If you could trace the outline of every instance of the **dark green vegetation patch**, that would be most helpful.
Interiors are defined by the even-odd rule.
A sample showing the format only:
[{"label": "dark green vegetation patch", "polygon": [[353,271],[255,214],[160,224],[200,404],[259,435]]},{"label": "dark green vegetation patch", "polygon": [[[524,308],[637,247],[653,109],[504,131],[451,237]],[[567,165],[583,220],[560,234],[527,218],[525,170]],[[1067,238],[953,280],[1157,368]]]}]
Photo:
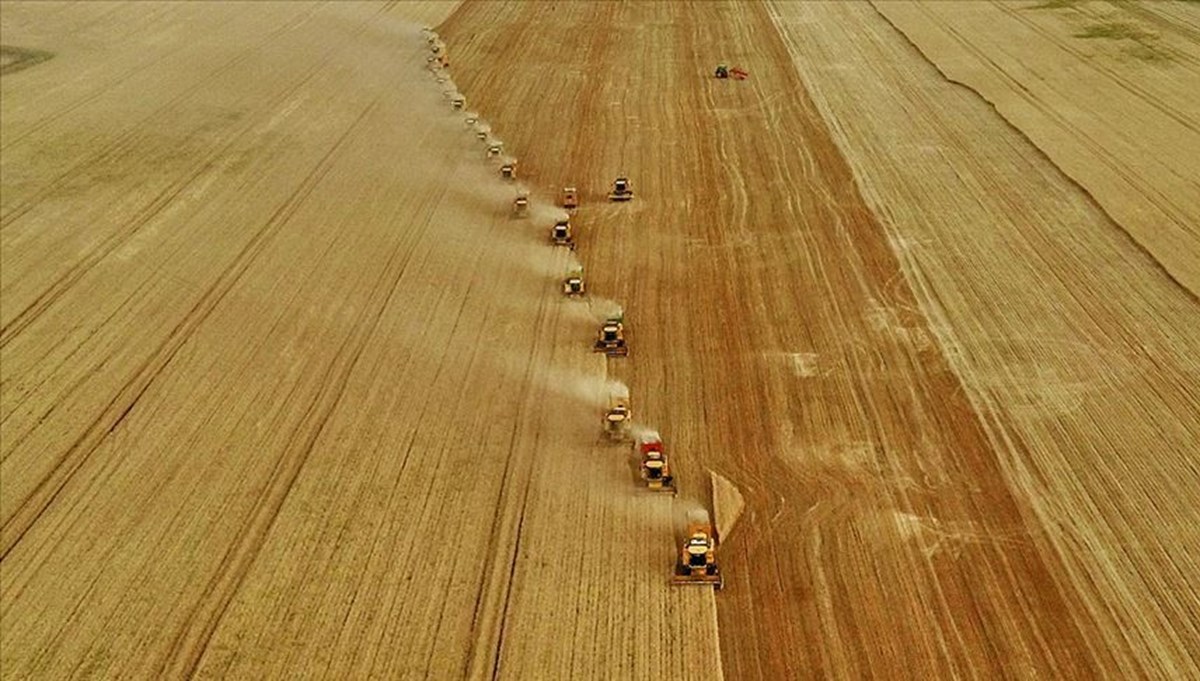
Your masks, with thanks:
[{"label": "dark green vegetation patch", "polygon": [[1158,35],[1132,24],[1112,21],[1089,24],[1081,32],[1074,34],[1074,37],[1084,39],[1106,39],[1120,41],[1126,40],[1134,43],[1122,49],[1123,53],[1134,58],[1145,61],[1168,61],[1171,57],[1170,53],[1158,43]]},{"label": "dark green vegetation patch", "polygon": [[1045,0],[1038,4],[1025,8],[1028,9],[1035,10],[1046,9],[1056,9],[1069,8],[1075,6],[1081,0]]},{"label": "dark green vegetation patch", "polygon": [[1081,33],[1076,33],[1074,37],[1089,39],[1097,38],[1122,39],[1129,39],[1139,42],[1156,36],[1130,24],[1119,22],[1103,22],[1087,26]]},{"label": "dark green vegetation patch", "polygon": [[0,45],[0,75],[12,73],[32,66],[49,59],[54,56],[51,52]]}]

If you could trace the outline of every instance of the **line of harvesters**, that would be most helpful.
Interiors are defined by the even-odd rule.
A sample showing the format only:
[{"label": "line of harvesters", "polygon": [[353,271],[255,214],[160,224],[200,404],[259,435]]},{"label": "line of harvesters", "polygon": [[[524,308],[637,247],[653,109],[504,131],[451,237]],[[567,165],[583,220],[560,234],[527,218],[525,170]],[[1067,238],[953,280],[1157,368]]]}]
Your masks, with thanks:
[{"label": "line of harvesters", "polygon": [[[603,429],[609,439],[619,442],[633,440],[633,447],[640,461],[638,479],[643,488],[652,492],[676,495],[677,487],[662,441],[656,434],[645,434],[631,438],[631,415],[628,391],[622,387],[611,391],[607,410],[603,416]],[[689,515],[686,532],[677,557],[671,583],[711,585],[720,590],[724,580],[715,559],[716,539],[708,513],[698,511]],[[625,336],[623,313],[619,311],[602,321],[592,348],[612,358],[626,357],[629,351]],[[517,161],[504,157],[503,143],[493,137],[475,114],[465,113],[466,126],[475,131],[476,138],[484,144],[486,159],[500,159],[499,174],[504,181],[516,181]],[[566,219],[556,220],[548,230],[551,245],[576,249],[570,218],[579,207],[579,193],[575,187],[563,187],[558,204],[569,214]],[[429,69],[441,84],[449,80],[444,70],[449,66],[445,44],[429,27],[422,30],[432,53],[427,59]],[[577,267],[567,273],[562,283],[563,294],[570,297],[586,295],[582,268]],[[635,197],[629,178],[622,176],[615,179],[606,198],[614,202],[629,202]],[[527,192],[519,190],[512,204],[512,217],[527,218],[530,210],[530,198]],[[465,110],[465,97],[454,89],[444,92],[454,110]]]}]

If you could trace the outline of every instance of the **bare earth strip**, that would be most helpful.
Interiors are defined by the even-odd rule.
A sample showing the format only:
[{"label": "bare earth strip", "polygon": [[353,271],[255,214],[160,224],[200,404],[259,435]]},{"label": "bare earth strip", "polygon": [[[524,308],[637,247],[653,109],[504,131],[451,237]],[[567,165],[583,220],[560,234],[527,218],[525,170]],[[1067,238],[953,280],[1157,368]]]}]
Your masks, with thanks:
[{"label": "bare earth strip", "polygon": [[[723,550],[731,585],[718,597],[723,662],[733,678],[787,678],[793,675],[919,677],[1017,672],[1095,677],[1110,669],[1190,671],[1194,562],[1178,550],[1196,517],[1187,488],[1195,439],[1195,300],[1172,282],[1073,185],[974,97],[967,128],[934,129],[927,142],[908,140],[905,128],[943,119],[941,95],[969,96],[946,82],[867,7],[784,4],[771,17],[761,5],[715,3],[537,4],[514,7],[466,5],[444,26],[464,90],[517,144],[524,165],[547,189],[576,182],[594,197],[615,174],[628,172],[641,192],[633,204],[582,212],[578,225],[583,257],[596,287],[627,303],[633,354],[621,368],[646,419],[673,442],[685,481],[714,468],[745,491],[748,516]],[[842,151],[849,126],[859,133],[879,156],[880,176],[851,152],[853,167],[905,196],[896,204],[880,202],[873,183],[862,197]],[[837,110],[808,99],[803,86],[821,69],[841,75]],[[936,93],[913,106],[878,113],[873,96],[891,93],[892,77],[907,91]],[[956,232],[931,234],[929,273],[915,272],[909,251],[933,224]],[[743,83],[714,81],[708,70],[721,60],[749,67],[753,77]],[[575,35],[573,50],[560,50],[561,35]]]},{"label": "bare earth strip", "polygon": [[914,2],[890,1],[875,3],[876,8],[949,78],[977,91],[1084,189],[1183,285],[1200,294],[1200,124],[1200,11],[1200,4],[1183,2]]},{"label": "bare earth strip", "polygon": [[[808,87],[834,127],[864,193],[881,220],[936,335],[987,428],[1007,486],[1025,503],[1029,538],[1063,565],[1052,577],[1070,609],[1055,616],[1075,621],[1086,634],[1086,654],[1104,675],[1184,678],[1200,672],[1200,593],[1200,519],[1196,510],[1197,444],[1200,439],[1200,313],[1195,298],[1175,284],[1114,224],[970,91],[932,78],[932,69],[913,48],[895,41],[890,27],[867,7],[842,3],[778,3],[772,9]],[[1008,662],[1031,673],[1041,665],[1033,652]],[[994,597],[1020,598],[1027,585]],[[1050,638],[1029,645],[1062,645]],[[1020,628],[1036,633],[1034,621]]]}]

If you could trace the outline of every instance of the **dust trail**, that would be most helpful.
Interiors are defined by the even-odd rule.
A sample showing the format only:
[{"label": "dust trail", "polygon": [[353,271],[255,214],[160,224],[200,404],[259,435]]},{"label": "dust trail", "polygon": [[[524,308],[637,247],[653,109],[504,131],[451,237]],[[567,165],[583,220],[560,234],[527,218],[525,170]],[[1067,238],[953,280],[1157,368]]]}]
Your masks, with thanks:
[{"label": "dust trail", "polygon": [[628,388],[618,381],[611,381],[601,376],[569,370],[558,367],[548,367],[542,372],[544,382],[556,400],[565,400],[577,406],[586,406],[598,416],[608,407],[610,395],[613,388],[624,389],[627,396]]},{"label": "dust trail", "polygon": [[622,318],[624,313],[621,305],[615,301],[605,298],[593,297],[589,302],[589,309],[595,322],[600,323],[606,320],[616,318]]},{"label": "dust trail", "polygon": [[628,400],[630,396],[629,386],[622,381],[615,379],[608,379],[605,384],[609,395],[612,399],[623,399]]},{"label": "dust trail", "polygon": [[[581,300],[582,304],[571,305],[563,310],[563,319],[573,327],[587,330],[583,332],[592,335],[598,332],[599,326],[608,319],[619,317],[623,314],[621,306],[614,301],[608,299],[596,297],[589,295]],[[569,260],[565,262],[567,269],[563,270],[564,274],[582,269],[577,260]],[[586,273],[584,273],[585,284],[586,288]]]},{"label": "dust trail", "polygon": [[530,210],[530,217],[539,225],[544,225],[548,228],[557,222],[569,219],[569,214],[564,210],[551,204],[543,202],[536,202],[531,205]]},{"label": "dust trail", "polygon": [[634,422],[630,427],[630,433],[635,441],[661,441],[661,436],[658,431],[650,427]]}]

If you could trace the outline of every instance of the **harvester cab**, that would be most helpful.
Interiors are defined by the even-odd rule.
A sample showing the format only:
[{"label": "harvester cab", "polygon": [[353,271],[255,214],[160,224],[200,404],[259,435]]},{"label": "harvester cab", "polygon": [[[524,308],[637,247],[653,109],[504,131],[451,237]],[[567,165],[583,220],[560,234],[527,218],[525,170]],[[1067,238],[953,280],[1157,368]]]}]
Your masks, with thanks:
[{"label": "harvester cab", "polygon": [[613,201],[630,201],[633,197],[633,192],[628,178],[622,176],[615,179],[612,190],[607,197]]},{"label": "harvester cab", "polygon": [[481,141],[486,141],[488,137],[488,133],[484,130],[476,130],[476,138]]},{"label": "harvester cab", "polygon": [[502,178],[509,180],[515,179],[515,174],[516,160],[502,165],[501,164],[500,171]]},{"label": "harvester cab", "polygon": [[460,94],[452,97],[451,101],[452,105],[455,110],[462,110],[465,105],[465,97]]},{"label": "harvester cab", "polygon": [[499,142],[493,142],[488,145],[487,152],[487,157],[492,158],[500,156],[503,152],[503,143]]},{"label": "harvester cab", "polygon": [[571,210],[578,208],[578,199],[576,187],[563,187],[561,194],[561,204],[564,209]]},{"label": "harvester cab", "polygon": [[554,245],[566,246],[574,250],[575,244],[571,232],[570,224],[568,220],[560,220],[555,223],[551,231],[551,240]]},{"label": "harvester cab", "polygon": [[711,585],[719,590],[723,584],[723,578],[715,559],[716,543],[711,524],[706,513],[700,512],[689,517],[687,530],[679,553],[671,583],[678,585],[696,584],[701,585]]},{"label": "harvester cab", "polygon": [[624,356],[628,354],[628,349],[624,335],[623,322],[619,316],[608,319],[602,324],[593,348],[595,352],[603,352],[610,356]]},{"label": "harvester cab", "polygon": [[648,489],[655,492],[676,493],[676,489],[667,458],[662,446],[661,440],[656,437],[647,437],[639,440],[638,448],[641,456],[641,476]]}]

